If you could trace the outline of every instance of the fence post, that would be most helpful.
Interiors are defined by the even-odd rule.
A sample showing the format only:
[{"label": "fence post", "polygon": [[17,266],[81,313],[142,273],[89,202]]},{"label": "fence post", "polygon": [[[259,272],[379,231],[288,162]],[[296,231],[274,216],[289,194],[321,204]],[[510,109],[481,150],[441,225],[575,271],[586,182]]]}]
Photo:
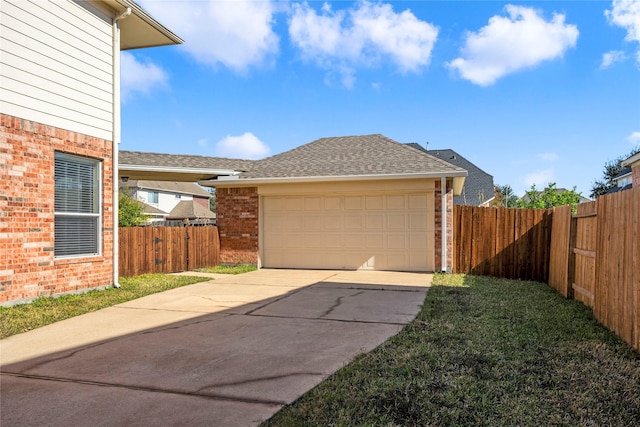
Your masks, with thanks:
[{"label": "fence post", "polygon": [[568,268],[567,275],[567,290],[566,299],[574,299],[574,290],[573,285],[575,281],[575,260],[576,256],[575,252],[577,235],[577,226],[578,218],[576,218],[571,214],[570,226],[569,239],[569,248],[567,268]]}]

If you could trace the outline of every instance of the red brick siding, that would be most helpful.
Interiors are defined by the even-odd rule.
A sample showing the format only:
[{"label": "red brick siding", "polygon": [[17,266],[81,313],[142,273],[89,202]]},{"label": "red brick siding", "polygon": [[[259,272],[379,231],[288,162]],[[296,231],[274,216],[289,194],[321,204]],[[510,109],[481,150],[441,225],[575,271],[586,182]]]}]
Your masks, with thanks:
[{"label": "red brick siding", "polygon": [[259,215],[259,197],[256,187],[244,187],[242,188],[220,188],[216,189],[217,205],[217,223],[220,239],[220,261],[224,264],[247,264],[258,265],[259,239],[258,221]]},{"label": "red brick siding", "polygon": [[[0,303],[33,299],[39,296],[79,291],[112,284],[113,219],[112,190],[112,142],[6,115],[0,113]],[[59,151],[102,160],[102,230],[102,256],[68,259],[54,259],[54,151]]]},{"label": "red brick siding", "polygon": [[640,164],[639,164],[632,168],[632,187],[635,188],[640,187]]},{"label": "red brick siding", "polygon": [[[436,188],[434,193],[435,197],[435,265],[436,271],[442,271],[442,202],[441,181],[436,181]],[[447,204],[446,211],[447,228],[446,232],[447,236],[447,271],[451,271],[453,266],[453,191],[451,186],[451,182],[447,181],[447,185],[446,204]]]}]

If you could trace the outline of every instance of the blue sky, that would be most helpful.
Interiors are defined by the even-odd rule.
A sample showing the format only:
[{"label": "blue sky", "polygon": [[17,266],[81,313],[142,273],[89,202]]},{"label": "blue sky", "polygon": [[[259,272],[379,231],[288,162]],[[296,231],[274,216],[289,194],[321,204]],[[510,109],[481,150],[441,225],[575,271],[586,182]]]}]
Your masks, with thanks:
[{"label": "blue sky", "polygon": [[324,2],[217,0],[138,0],[139,5],[186,41],[183,45],[122,52],[122,150],[131,150],[256,159],[279,153],[323,137],[380,133],[399,142],[417,142],[432,149],[452,148],[493,176],[495,184],[510,184],[519,196],[534,183],[540,188],[551,182],[589,194],[593,181],[601,176],[604,162],[625,154],[640,144],[640,0],[503,2],[499,1],[344,1]]}]

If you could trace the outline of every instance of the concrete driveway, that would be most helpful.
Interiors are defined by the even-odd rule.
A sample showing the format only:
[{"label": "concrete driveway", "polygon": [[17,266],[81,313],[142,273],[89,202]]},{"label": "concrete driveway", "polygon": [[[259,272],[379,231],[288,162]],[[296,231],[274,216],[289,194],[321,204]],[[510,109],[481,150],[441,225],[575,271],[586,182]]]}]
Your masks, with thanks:
[{"label": "concrete driveway", "polygon": [[368,352],[396,333],[418,313],[432,276],[420,273],[350,271],[262,270],[235,276],[215,275],[213,280],[153,295],[64,321],[0,341],[0,425],[5,426],[45,425],[49,426],[166,425],[211,426],[251,426],[266,420],[285,404],[292,402],[362,352]]}]

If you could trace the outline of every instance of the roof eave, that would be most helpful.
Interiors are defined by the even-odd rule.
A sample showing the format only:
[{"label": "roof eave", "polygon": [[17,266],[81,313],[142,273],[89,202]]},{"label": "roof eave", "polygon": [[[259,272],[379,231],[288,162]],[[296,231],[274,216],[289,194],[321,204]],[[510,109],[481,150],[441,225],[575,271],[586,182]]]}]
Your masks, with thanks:
[{"label": "roof eave", "polygon": [[261,178],[249,178],[241,179],[238,177],[223,177],[213,180],[202,180],[197,183],[203,186],[214,187],[227,187],[250,186],[265,184],[293,183],[330,182],[384,180],[415,179],[434,179],[443,177],[454,178],[454,194],[455,194],[456,181],[461,180],[462,184],[458,185],[461,189],[468,171],[453,171],[441,172],[429,172],[402,174],[383,174],[332,176],[285,177]]},{"label": "roof eave", "polygon": [[208,180],[222,176],[237,175],[239,172],[229,169],[215,169],[193,168],[187,168],[160,166],[141,165],[119,164],[119,177],[135,180],[170,181],[197,182],[201,180]]},{"label": "roof eave", "polygon": [[639,163],[640,165],[640,152],[637,153],[629,157],[622,162],[622,166],[629,166],[633,167],[634,166],[638,166]]},{"label": "roof eave", "polygon": [[121,21],[121,50],[126,50],[180,44],[184,43],[184,40],[160,23],[132,0],[101,0],[120,12],[121,12],[131,7],[132,14],[130,17]]}]

